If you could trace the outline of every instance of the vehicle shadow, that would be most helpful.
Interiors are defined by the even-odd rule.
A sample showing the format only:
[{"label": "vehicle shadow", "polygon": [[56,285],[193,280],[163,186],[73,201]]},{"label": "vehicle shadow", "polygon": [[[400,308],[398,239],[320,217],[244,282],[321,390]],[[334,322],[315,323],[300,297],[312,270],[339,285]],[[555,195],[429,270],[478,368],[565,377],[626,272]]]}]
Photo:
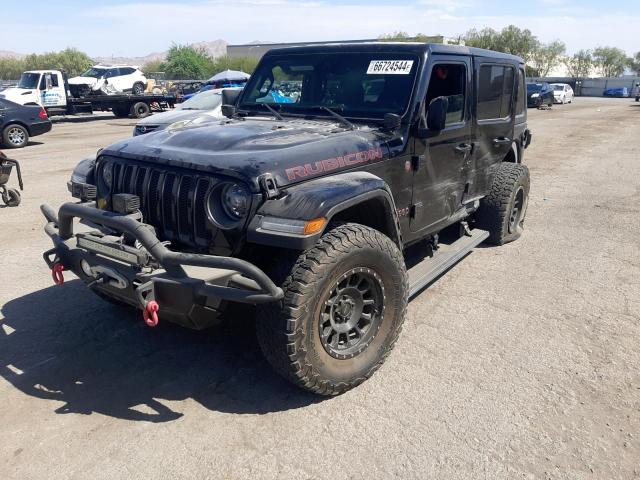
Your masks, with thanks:
[{"label": "vehicle shadow", "polygon": [[61,402],[55,413],[102,414],[126,420],[157,422],[172,421],[182,416],[182,405],[174,403],[191,398],[210,410],[240,414],[252,414],[295,409],[319,402],[322,398],[298,389],[275,374],[263,358],[253,332],[253,312],[246,307],[233,309],[222,326],[205,331],[196,332],[166,323],[152,329],[144,325],[138,310],[110,305],[88,291],[80,280],[72,280],[59,287],[50,287],[12,300],[2,307],[3,320],[0,324],[0,375],[18,389],[33,397]]}]

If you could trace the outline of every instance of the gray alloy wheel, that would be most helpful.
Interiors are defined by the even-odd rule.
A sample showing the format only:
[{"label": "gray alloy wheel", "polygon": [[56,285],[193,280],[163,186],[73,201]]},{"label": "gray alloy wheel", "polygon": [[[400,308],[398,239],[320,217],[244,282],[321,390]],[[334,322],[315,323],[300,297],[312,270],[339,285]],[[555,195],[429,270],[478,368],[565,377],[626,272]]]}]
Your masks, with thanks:
[{"label": "gray alloy wheel", "polygon": [[14,124],[6,127],[3,132],[3,142],[7,148],[19,148],[23,147],[28,143],[29,137],[28,131],[21,125]]}]

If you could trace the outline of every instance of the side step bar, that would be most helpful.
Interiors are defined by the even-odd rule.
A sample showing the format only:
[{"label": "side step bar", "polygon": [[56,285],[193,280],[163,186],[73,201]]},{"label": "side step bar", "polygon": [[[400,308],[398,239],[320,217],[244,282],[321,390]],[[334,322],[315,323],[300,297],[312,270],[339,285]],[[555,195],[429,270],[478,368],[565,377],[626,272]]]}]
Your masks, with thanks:
[{"label": "side step bar", "polygon": [[473,229],[470,236],[465,235],[449,245],[441,244],[432,257],[426,258],[419,263],[408,270],[409,280],[409,298],[413,297],[426,286],[461,260],[477,246],[489,237],[489,232],[478,229]]}]

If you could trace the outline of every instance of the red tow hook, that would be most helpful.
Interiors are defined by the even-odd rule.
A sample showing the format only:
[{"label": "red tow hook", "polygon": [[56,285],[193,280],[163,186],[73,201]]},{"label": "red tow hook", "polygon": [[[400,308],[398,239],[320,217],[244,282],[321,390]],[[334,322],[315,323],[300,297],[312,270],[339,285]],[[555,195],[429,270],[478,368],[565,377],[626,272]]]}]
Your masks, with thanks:
[{"label": "red tow hook", "polygon": [[53,280],[56,285],[61,285],[64,283],[64,279],[63,272],[65,268],[63,264],[59,263],[55,263],[52,268],[52,276]]},{"label": "red tow hook", "polygon": [[157,313],[159,310],[159,305],[156,301],[152,300],[148,302],[143,310],[143,319],[147,326],[151,327],[155,327],[159,324],[159,319]]}]

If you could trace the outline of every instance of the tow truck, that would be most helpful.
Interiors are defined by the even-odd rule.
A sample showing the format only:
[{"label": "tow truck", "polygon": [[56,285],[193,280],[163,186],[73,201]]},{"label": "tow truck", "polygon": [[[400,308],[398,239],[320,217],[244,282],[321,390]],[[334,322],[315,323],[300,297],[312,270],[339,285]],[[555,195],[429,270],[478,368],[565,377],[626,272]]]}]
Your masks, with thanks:
[{"label": "tow truck", "polygon": [[16,87],[8,88],[0,92],[0,97],[22,105],[35,104],[43,106],[49,115],[74,115],[80,113],[91,114],[95,111],[111,111],[118,118],[130,117],[135,118],[143,118],[147,116],[153,111],[163,111],[174,107],[178,100],[175,95],[159,94],[94,94],[77,97],[72,96],[69,86],[66,73],[58,70],[30,70],[22,73],[20,81]]}]

